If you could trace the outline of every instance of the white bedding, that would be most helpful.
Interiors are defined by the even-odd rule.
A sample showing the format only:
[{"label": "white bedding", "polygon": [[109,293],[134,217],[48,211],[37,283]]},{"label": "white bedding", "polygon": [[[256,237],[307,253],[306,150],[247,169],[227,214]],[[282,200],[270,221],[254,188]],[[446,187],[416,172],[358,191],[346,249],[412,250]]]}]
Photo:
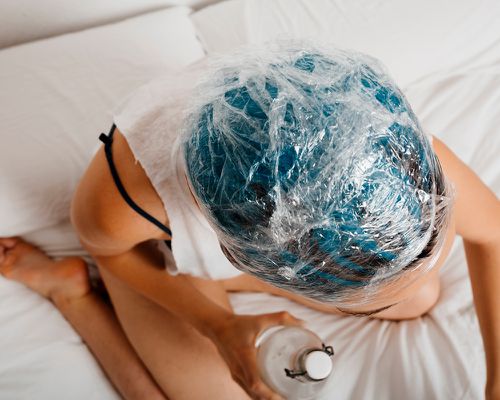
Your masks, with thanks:
[{"label": "white bedding", "polygon": [[[263,294],[237,294],[230,297],[237,313],[261,313],[285,309],[308,322],[308,326],[335,348],[335,370],[325,400],[434,399],[482,399],[485,375],[483,349],[476,319],[462,246],[458,240],[441,272],[442,292],[440,301],[430,314],[421,319],[398,323],[351,317],[340,317],[313,311],[286,300]],[[113,399],[117,396],[76,334],[49,303],[21,286],[0,278],[0,399]],[[441,138],[463,159],[499,194],[500,190],[500,106],[500,50],[500,34],[499,24],[496,38],[484,53],[476,54],[472,63],[466,60],[442,68],[417,79],[406,79],[404,89],[427,131]],[[83,254],[73,233],[66,222],[27,234],[25,238],[33,241],[55,256]],[[199,30],[198,35],[206,42],[208,37]]]},{"label": "white bedding", "polygon": [[[442,289],[441,298],[430,314],[420,319],[398,323],[336,316],[316,312],[283,299],[261,294],[240,294],[231,296],[232,304],[239,313],[269,312],[284,309],[307,321],[310,327],[335,348],[335,368],[329,391],[322,399],[327,400],[361,399],[365,400],[398,399],[483,399],[485,375],[484,353],[474,308],[463,248],[458,238],[440,274]],[[426,129],[442,139],[471,166],[498,195],[500,190],[500,59],[499,62],[456,74],[452,71],[431,76],[406,88],[411,103]]]},{"label": "white bedding", "polygon": [[[332,41],[340,46],[367,52],[382,59],[407,95],[425,130],[440,138],[480,176],[496,193],[500,194],[500,41],[500,3],[491,0],[431,1],[386,0],[375,2],[368,0],[238,0],[219,4],[194,14],[193,20],[198,29],[200,39],[209,53],[226,51],[248,43],[257,44],[273,38],[290,37],[306,37],[323,41]],[[461,239],[457,239],[450,255],[441,271],[442,294],[439,302],[429,315],[417,320],[399,323],[326,315],[284,300],[261,294],[241,294],[232,296],[232,302],[237,312],[264,312],[285,309],[308,321],[310,327],[336,348],[336,369],[324,400],[371,399],[482,399],[485,377],[484,352],[476,318]]]}]

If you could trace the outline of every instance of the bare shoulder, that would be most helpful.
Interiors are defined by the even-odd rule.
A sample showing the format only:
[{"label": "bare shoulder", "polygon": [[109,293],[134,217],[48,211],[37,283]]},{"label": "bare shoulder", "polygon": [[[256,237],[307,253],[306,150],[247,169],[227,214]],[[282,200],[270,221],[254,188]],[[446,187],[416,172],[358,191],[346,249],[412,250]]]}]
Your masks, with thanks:
[{"label": "bare shoulder", "polygon": [[444,173],[452,183],[455,193],[454,213],[456,225],[457,233],[470,242],[485,243],[500,239],[500,203],[498,199],[491,189],[461,160],[439,139],[434,138],[433,145],[435,151],[442,166]]},{"label": "bare shoulder", "polygon": [[[166,234],[131,208],[120,195],[111,175],[104,151],[103,145],[95,155],[81,179],[73,197],[71,208],[71,220],[79,235],[83,245],[94,255],[109,255],[123,252],[128,250],[140,243],[150,239],[167,239]],[[132,152],[124,136],[116,129],[114,135],[112,148],[114,161],[119,175],[126,190],[132,199],[142,208],[168,227],[168,219],[161,200],[148,178],[140,163],[136,161]]]}]

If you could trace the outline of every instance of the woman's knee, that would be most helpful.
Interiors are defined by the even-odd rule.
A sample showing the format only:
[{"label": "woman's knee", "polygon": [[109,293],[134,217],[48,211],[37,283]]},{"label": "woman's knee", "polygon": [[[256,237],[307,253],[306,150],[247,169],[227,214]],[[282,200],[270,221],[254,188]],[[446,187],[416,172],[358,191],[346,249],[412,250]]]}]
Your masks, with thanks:
[{"label": "woman's knee", "polygon": [[437,275],[423,285],[413,297],[379,313],[373,315],[372,317],[380,319],[397,320],[407,320],[421,317],[431,311],[439,299],[440,295],[440,283],[439,276]]}]

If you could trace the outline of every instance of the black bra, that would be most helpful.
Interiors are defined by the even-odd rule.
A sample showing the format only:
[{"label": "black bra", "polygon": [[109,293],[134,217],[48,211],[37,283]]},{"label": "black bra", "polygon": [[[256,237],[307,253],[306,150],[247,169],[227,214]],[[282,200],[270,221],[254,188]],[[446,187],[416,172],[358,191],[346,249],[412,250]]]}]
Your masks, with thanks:
[{"label": "black bra", "polygon": [[[113,136],[116,126],[117,125],[113,124],[108,135],[101,133],[99,139],[104,143],[106,158],[115,184],[122,197],[131,208],[143,217],[155,225],[171,237],[172,237],[172,233],[170,229],[135,203],[126,191],[119,176],[113,160],[112,151]],[[171,240],[164,240],[165,244],[171,249]]]}]

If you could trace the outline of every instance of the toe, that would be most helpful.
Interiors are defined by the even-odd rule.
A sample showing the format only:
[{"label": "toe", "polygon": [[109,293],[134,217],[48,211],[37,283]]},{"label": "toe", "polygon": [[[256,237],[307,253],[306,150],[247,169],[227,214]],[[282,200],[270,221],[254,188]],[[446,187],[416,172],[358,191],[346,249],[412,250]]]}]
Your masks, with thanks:
[{"label": "toe", "polygon": [[12,261],[11,256],[7,255],[2,255],[0,262],[0,274],[7,278],[9,275],[12,269]]},{"label": "toe", "polygon": [[12,248],[20,241],[20,238],[16,237],[2,237],[4,238],[0,238],[0,245],[1,247]]},{"label": "toe", "polygon": [[11,248],[4,247],[0,245],[0,266],[7,263],[8,255],[11,250]]},{"label": "toe", "polygon": [[9,269],[13,265],[17,258],[16,254],[13,252],[7,252],[3,254],[3,258],[1,262],[0,263],[0,270],[4,271]]}]

